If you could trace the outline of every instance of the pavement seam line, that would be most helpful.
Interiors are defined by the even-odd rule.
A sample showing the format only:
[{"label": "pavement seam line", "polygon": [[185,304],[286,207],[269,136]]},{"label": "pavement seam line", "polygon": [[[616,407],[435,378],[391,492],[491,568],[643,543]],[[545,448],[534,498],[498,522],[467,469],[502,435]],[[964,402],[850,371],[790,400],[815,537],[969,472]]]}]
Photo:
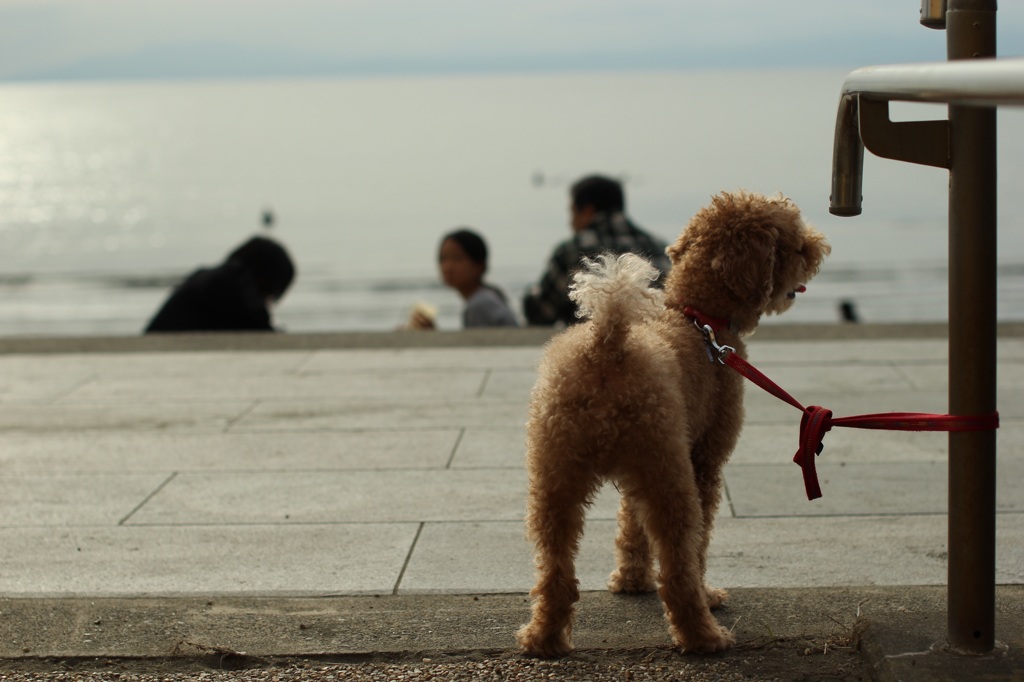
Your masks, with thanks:
[{"label": "pavement seam line", "polygon": [[900,361],[888,361],[891,367],[899,377],[911,391],[920,391],[922,390],[905,370],[902,369]]},{"label": "pavement seam line", "polygon": [[156,488],[149,494],[134,508],[124,517],[118,522],[118,526],[124,526],[129,519],[158,494],[173,480],[177,477],[178,473],[176,470]]},{"label": "pavement seam line", "polygon": [[478,398],[482,397],[487,386],[490,378],[492,374],[492,369],[489,368],[484,371],[484,376],[476,394],[477,399]]},{"label": "pavement seam line", "polygon": [[303,356],[300,359],[291,370],[291,373],[296,376],[301,375],[307,366],[311,363],[317,352],[316,350],[311,350]]},{"label": "pavement seam line", "polygon": [[261,402],[260,400],[253,401],[237,415],[228,419],[222,433],[227,433],[240,421],[252,413]]},{"label": "pavement seam line", "polygon": [[399,574],[392,592],[393,595],[398,595],[399,589],[412,558],[414,552],[425,525],[425,522],[420,522],[406,557]]},{"label": "pavement seam line", "polygon": [[55,405],[68,396],[72,394],[81,388],[91,383],[95,383],[99,378],[94,372],[73,384],[55,392],[46,402],[50,405]]},{"label": "pavement seam line", "polygon": [[723,495],[727,503],[731,518],[738,518],[735,506],[729,488],[727,481],[723,481],[722,490],[723,488]]},{"label": "pavement seam line", "polygon": [[459,429],[459,433],[453,446],[447,462],[444,468],[446,470],[450,470],[458,449],[460,446],[466,431],[465,426]]}]

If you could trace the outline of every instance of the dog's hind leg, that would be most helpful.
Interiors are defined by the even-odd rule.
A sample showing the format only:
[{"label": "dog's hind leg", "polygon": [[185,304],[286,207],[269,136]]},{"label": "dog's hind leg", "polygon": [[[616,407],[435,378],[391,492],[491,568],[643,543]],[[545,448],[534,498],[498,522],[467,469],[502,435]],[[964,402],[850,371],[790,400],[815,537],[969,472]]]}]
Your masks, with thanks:
[{"label": "dog's hind leg", "polygon": [[713,652],[728,648],[735,641],[728,630],[719,625],[710,611],[701,573],[699,552],[704,540],[703,517],[692,473],[687,461],[684,471],[668,472],[660,470],[656,475],[647,475],[637,491],[638,503],[645,507],[644,524],[656,549],[660,565],[659,592],[664,604],[670,631],[676,644],[685,652]]},{"label": "dog's hind leg", "polygon": [[551,658],[565,655],[573,649],[571,639],[575,603],[579,600],[578,582],[576,578],[574,563],[583,529],[586,508],[598,486],[598,481],[592,474],[575,470],[571,472],[548,472],[547,481],[532,481],[527,520],[529,534],[536,544],[537,583],[531,593],[533,599],[531,620],[516,633],[517,641],[525,652],[543,658]]},{"label": "dog's hind leg", "polygon": [[636,593],[653,592],[656,588],[652,550],[646,533],[636,516],[636,509],[629,495],[623,494],[618,515],[618,534],[616,540],[616,550],[617,568],[610,576],[608,586],[610,591],[616,593]]}]

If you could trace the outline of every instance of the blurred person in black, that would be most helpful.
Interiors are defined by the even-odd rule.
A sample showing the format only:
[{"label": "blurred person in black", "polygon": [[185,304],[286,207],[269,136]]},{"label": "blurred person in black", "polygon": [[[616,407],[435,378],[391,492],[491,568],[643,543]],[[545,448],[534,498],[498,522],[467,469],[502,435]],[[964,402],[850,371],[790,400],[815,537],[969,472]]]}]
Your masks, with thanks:
[{"label": "blurred person in black", "polygon": [[286,250],[279,243],[264,237],[253,237],[233,251],[222,264],[215,267],[198,269],[178,285],[145,329],[145,333],[203,331],[274,331],[270,308],[281,299],[295,276],[295,267]]}]

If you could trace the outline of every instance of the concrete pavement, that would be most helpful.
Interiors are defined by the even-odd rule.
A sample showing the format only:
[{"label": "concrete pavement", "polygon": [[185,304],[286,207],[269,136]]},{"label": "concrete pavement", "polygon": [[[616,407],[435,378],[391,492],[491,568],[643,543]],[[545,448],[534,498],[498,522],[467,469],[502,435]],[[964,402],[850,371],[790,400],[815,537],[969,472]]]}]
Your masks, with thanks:
[{"label": "concrete pavement", "polygon": [[[460,604],[476,611],[425,640],[398,637],[398,650],[381,637],[311,638],[301,646],[286,636],[235,639],[263,655],[512,648],[511,630],[528,616],[525,596],[534,581],[530,547],[524,539],[523,425],[543,332],[272,336],[222,335],[100,340],[7,340],[0,343],[0,613],[0,657],[8,660],[65,657],[170,655],[172,641],[199,637],[162,622],[155,612],[210,613],[207,603],[233,604],[230,614],[281,612],[302,619],[342,601],[363,618],[365,634],[391,627],[366,616],[375,604],[408,620]],[[794,599],[819,613],[816,629],[823,634],[839,620],[852,632],[857,613],[828,603],[863,604],[862,615],[878,634],[866,647],[879,673],[903,675],[899,648],[942,640],[946,539],[946,437],[942,434],[833,430],[817,465],[825,497],[809,503],[793,457],[800,414],[749,384],[745,432],[726,473],[727,492],[711,547],[708,580],[736,593],[724,620],[763,618],[754,603]],[[936,328],[767,327],[749,341],[752,362],[805,404],[825,405],[838,416],[885,411],[946,411],[947,343]],[[998,582],[1001,602],[999,639],[1012,645],[999,662],[1020,673],[1024,618],[1008,619],[1024,601],[1024,438],[1024,333],[1006,326],[999,340]],[[639,600],[641,629],[626,638],[616,619],[622,601],[595,593],[584,599],[576,644],[601,648],[596,632],[620,646],[665,646],[668,642],[656,600]],[[578,566],[581,590],[600,591],[612,566],[617,493],[608,487],[591,508]],[[105,636],[87,619],[97,603],[131,615],[124,622],[153,623],[160,637]],[[23,628],[47,613],[77,614],[74,627]],[[587,605],[610,618],[608,627],[589,634],[584,621]],[[241,651],[243,646],[210,636],[201,641]]]}]

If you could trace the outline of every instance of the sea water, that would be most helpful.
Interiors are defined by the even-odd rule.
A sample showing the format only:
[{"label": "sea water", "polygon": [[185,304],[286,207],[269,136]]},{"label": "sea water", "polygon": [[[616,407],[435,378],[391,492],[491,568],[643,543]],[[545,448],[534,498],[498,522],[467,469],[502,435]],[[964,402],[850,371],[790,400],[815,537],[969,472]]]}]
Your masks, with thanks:
[{"label": "sea water", "polygon": [[[938,321],[946,318],[948,172],[865,156],[863,215],[851,219],[827,213],[836,107],[845,70],[766,70],[349,79],[0,84],[0,335],[138,334],[180,278],[200,265],[214,265],[250,235],[262,233],[284,242],[298,264],[298,278],[274,312],[277,324],[291,332],[395,329],[418,300],[438,306],[440,328],[458,329],[461,299],[438,282],[436,259],[439,238],[454,227],[469,226],[484,235],[491,249],[489,278],[516,304],[559,240],[569,237],[567,187],[584,173],[601,172],[624,179],[631,218],[670,242],[692,214],[719,191],[740,188],[789,195],[833,244],[833,255],[784,321],[834,323],[840,302],[852,301],[865,322]],[[999,111],[999,318],[1024,320],[1024,210],[1019,201],[1024,175],[1024,113]],[[902,120],[945,117],[942,105],[893,105],[893,116]],[[262,225],[265,211],[274,214],[272,227]]]}]

